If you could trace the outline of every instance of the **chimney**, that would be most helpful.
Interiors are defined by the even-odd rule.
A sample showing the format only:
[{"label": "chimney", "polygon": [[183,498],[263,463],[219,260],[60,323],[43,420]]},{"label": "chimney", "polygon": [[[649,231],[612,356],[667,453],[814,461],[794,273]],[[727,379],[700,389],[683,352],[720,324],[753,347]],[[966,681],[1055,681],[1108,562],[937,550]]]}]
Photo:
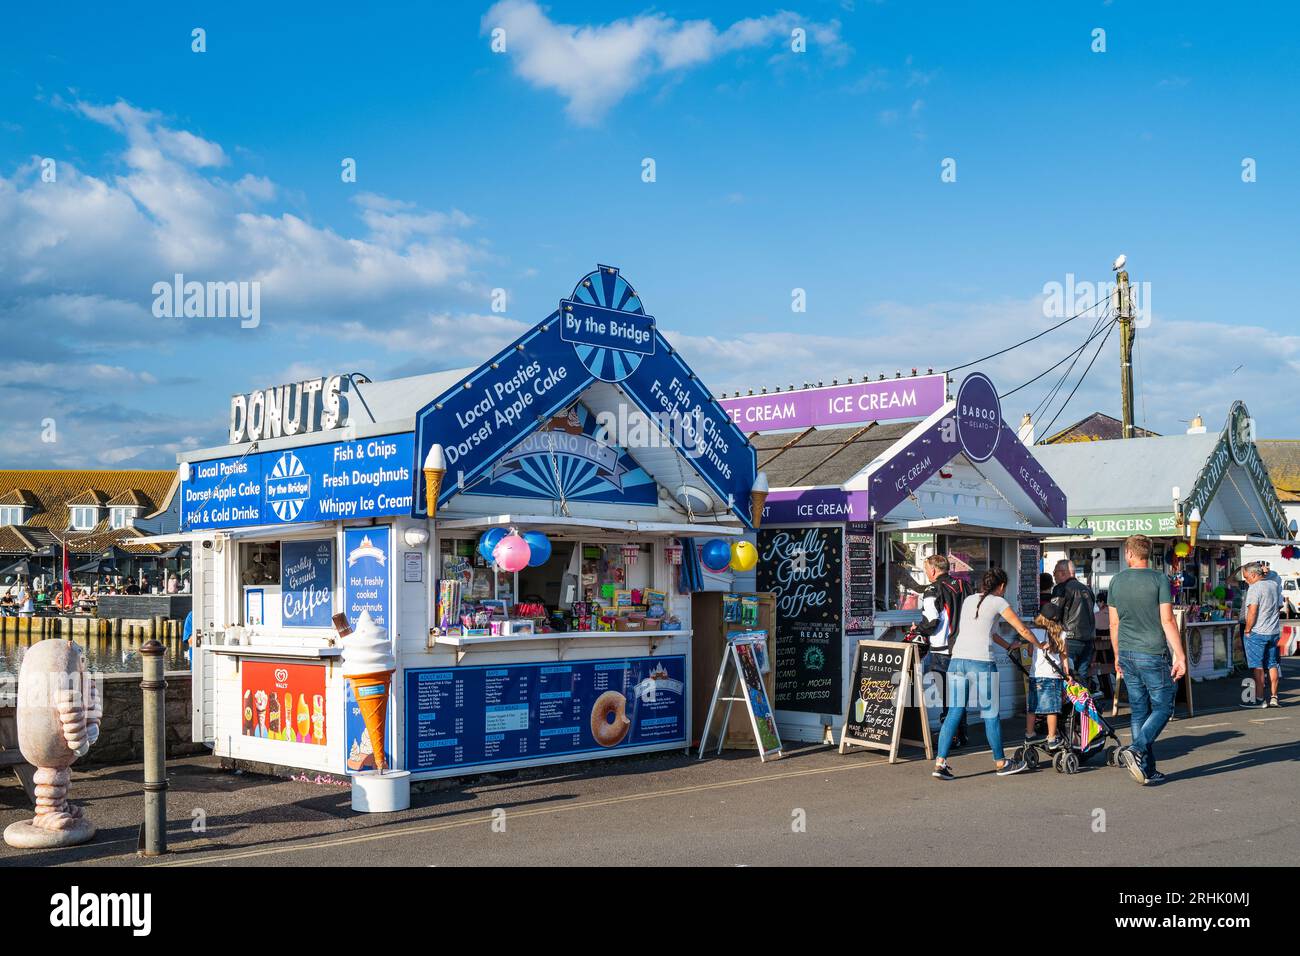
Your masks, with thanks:
[{"label": "chimney", "polygon": [[1032,419],[1030,414],[1027,413],[1022,416],[1018,431],[1019,439],[1027,446],[1032,446],[1035,440],[1034,429]]},{"label": "chimney", "polygon": [[1207,430],[1201,417],[1198,413],[1192,420],[1186,433],[1190,435],[1195,434],[1205,434]]}]

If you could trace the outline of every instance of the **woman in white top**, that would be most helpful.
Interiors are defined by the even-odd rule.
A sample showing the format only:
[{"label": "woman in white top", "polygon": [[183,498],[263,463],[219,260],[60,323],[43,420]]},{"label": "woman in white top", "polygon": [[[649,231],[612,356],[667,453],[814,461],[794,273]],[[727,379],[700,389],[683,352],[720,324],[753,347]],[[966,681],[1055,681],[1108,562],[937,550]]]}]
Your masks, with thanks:
[{"label": "woman in white top", "polygon": [[1005,758],[1002,744],[997,694],[998,676],[991,652],[992,642],[1009,651],[1014,645],[1003,640],[995,631],[998,620],[1006,620],[1025,640],[1036,644],[1033,636],[1004,598],[1008,580],[1005,571],[995,568],[984,572],[979,593],[966,598],[962,603],[959,625],[948,670],[948,712],[940,733],[938,755],[932,776],[942,780],[955,779],[946,761],[962,714],[966,708],[978,709],[984,724],[998,776],[1008,776],[1025,770],[1025,763]]}]

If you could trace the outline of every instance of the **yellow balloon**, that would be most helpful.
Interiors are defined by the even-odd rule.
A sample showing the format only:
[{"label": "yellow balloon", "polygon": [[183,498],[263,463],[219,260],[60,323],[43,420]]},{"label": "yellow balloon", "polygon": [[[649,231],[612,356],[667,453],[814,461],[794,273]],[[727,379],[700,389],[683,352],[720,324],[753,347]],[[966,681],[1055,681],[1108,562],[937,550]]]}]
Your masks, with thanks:
[{"label": "yellow balloon", "polygon": [[756,566],[758,559],[758,553],[754,544],[746,540],[741,540],[733,543],[731,549],[731,568],[735,571],[746,572],[751,570]]},{"label": "yellow balloon", "polygon": [[1178,542],[1175,546],[1175,555],[1179,557],[1184,557],[1188,555],[1190,551],[1190,547],[1188,543],[1184,542]]}]

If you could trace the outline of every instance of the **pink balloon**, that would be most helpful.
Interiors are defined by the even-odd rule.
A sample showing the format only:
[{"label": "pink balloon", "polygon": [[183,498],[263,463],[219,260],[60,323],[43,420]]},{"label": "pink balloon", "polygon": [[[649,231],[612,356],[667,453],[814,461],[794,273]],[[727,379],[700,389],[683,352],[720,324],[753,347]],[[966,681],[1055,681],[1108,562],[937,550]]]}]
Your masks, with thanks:
[{"label": "pink balloon", "polygon": [[527,567],[531,554],[531,550],[526,540],[516,534],[509,534],[499,541],[493,551],[494,559],[501,569],[511,573],[520,571]]}]

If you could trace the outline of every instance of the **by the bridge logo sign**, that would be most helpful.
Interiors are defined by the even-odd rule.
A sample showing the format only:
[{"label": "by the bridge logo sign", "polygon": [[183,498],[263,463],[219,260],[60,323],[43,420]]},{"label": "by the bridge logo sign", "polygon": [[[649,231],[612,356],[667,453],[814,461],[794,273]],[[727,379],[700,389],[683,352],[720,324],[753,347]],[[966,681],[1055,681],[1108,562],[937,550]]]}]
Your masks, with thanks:
[{"label": "by the bridge logo sign", "polygon": [[311,496],[311,478],[296,455],[286,451],[276,462],[265,483],[265,500],[279,520],[288,522],[296,519]]}]

